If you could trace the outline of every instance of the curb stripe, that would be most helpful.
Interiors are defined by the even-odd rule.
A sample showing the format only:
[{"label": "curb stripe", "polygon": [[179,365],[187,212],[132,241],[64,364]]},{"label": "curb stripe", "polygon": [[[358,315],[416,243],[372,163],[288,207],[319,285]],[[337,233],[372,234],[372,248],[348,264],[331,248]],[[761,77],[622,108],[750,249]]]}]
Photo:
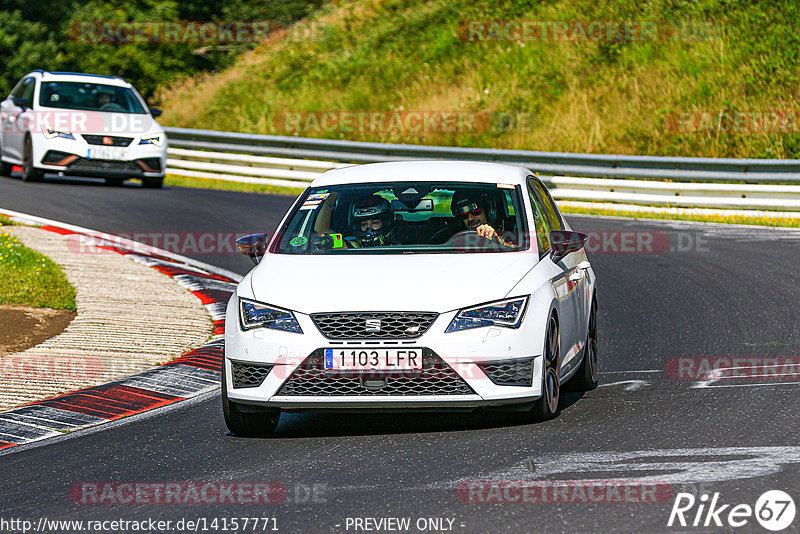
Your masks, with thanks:
[{"label": "curb stripe", "polygon": [[175,403],[215,389],[219,388],[224,352],[224,318],[228,301],[235,290],[237,281],[232,278],[235,274],[163,250],[126,240],[111,242],[112,237],[105,233],[105,240],[98,239],[99,232],[32,216],[0,210],[12,219],[39,224],[46,230],[62,235],[80,234],[93,238],[95,246],[118,253],[157,270],[173,279],[200,299],[213,318],[213,336],[211,340],[163,365],[105,384],[86,388],[33,403],[0,414],[0,450],[60,435],[65,432],[89,427]]}]

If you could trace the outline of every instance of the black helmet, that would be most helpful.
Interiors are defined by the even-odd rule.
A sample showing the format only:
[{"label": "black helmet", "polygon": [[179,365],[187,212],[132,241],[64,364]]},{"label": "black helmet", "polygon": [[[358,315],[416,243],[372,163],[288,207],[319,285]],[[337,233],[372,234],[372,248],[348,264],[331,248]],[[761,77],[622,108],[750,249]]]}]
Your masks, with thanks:
[{"label": "black helmet", "polygon": [[451,200],[451,211],[453,216],[460,219],[471,210],[479,208],[485,213],[488,224],[495,224],[496,210],[494,201],[487,192],[483,192],[466,190],[460,190],[455,192]]},{"label": "black helmet", "polygon": [[[389,244],[393,228],[393,220],[390,203],[382,197],[375,195],[368,195],[357,198],[353,203],[351,209],[351,226],[355,236],[359,242],[360,246],[377,246]],[[382,222],[382,227],[377,230],[370,227],[363,231],[361,225],[362,221],[369,219],[380,219]]]}]

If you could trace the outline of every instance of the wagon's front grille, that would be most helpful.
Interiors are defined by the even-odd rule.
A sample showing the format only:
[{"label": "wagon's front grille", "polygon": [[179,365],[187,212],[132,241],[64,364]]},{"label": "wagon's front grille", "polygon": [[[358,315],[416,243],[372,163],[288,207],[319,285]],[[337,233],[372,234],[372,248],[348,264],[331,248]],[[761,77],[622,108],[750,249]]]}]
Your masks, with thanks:
[{"label": "wagon's front grille", "polygon": [[364,312],[362,313],[346,313],[312,314],[311,317],[317,327],[326,338],[334,339],[407,339],[420,337],[430,326],[437,317],[437,313],[415,312]]},{"label": "wagon's front grille", "polygon": [[278,396],[344,396],[348,395],[365,396],[421,396],[464,395],[475,394],[473,389],[445,362],[430,349],[423,349],[423,370],[395,372],[373,372],[365,373],[341,371],[325,371],[323,349],[319,349],[306,358],[287,380],[278,392]]},{"label": "wagon's front grille", "polygon": [[480,363],[477,364],[495,385],[512,386],[524,386],[528,387],[532,385],[533,358],[525,358],[523,359],[505,360]]},{"label": "wagon's front grille", "polygon": [[89,159],[79,158],[67,168],[71,171],[101,171],[111,173],[136,173],[141,174],[142,170],[135,162],[131,161],[101,160],[103,159]]},{"label": "wagon's front grille", "polygon": [[231,362],[232,368],[232,379],[234,388],[243,388],[256,387],[260,386],[271,370],[274,365],[251,364],[236,362]]}]

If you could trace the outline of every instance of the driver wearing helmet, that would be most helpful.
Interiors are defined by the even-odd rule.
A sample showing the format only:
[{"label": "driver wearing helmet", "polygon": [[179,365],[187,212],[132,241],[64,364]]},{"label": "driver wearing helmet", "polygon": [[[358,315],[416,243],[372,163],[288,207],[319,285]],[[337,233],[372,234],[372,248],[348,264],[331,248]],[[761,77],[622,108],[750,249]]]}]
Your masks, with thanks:
[{"label": "driver wearing helmet", "polygon": [[503,245],[512,246],[503,240],[493,226],[496,212],[492,201],[487,195],[474,192],[457,191],[453,196],[451,203],[451,210],[454,217],[461,220],[467,230],[474,230],[481,236],[493,241],[496,241]]},{"label": "driver wearing helmet", "polygon": [[345,238],[345,241],[350,248],[356,248],[391,245],[393,236],[393,217],[389,201],[377,195],[366,195],[355,199],[351,207],[350,216],[350,225],[354,236]]}]

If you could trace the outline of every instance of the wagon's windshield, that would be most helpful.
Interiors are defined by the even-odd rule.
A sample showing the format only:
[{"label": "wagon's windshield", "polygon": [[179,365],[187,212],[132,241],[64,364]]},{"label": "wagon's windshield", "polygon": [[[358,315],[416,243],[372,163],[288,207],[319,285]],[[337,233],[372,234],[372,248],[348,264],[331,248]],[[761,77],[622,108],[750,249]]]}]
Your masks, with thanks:
[{"label": "wagon's windshield", "polygon": [[40,105],[44,107],[77,110],[112,112],[135,114],[143,114],[148,113],[130,88],[93,83],[63,82],[43,82],[41,86],[40,99]]},{"label": "wagon's windshield", "polygon": [[466,252],[511,252],[527,249],[525,217],[520,188],[511,184],[494,183],[426,182],[352,184],[312,188],[307,190],[280,231],[272,252],[287,254],[318,254],[363,253],[370,254]]}]

